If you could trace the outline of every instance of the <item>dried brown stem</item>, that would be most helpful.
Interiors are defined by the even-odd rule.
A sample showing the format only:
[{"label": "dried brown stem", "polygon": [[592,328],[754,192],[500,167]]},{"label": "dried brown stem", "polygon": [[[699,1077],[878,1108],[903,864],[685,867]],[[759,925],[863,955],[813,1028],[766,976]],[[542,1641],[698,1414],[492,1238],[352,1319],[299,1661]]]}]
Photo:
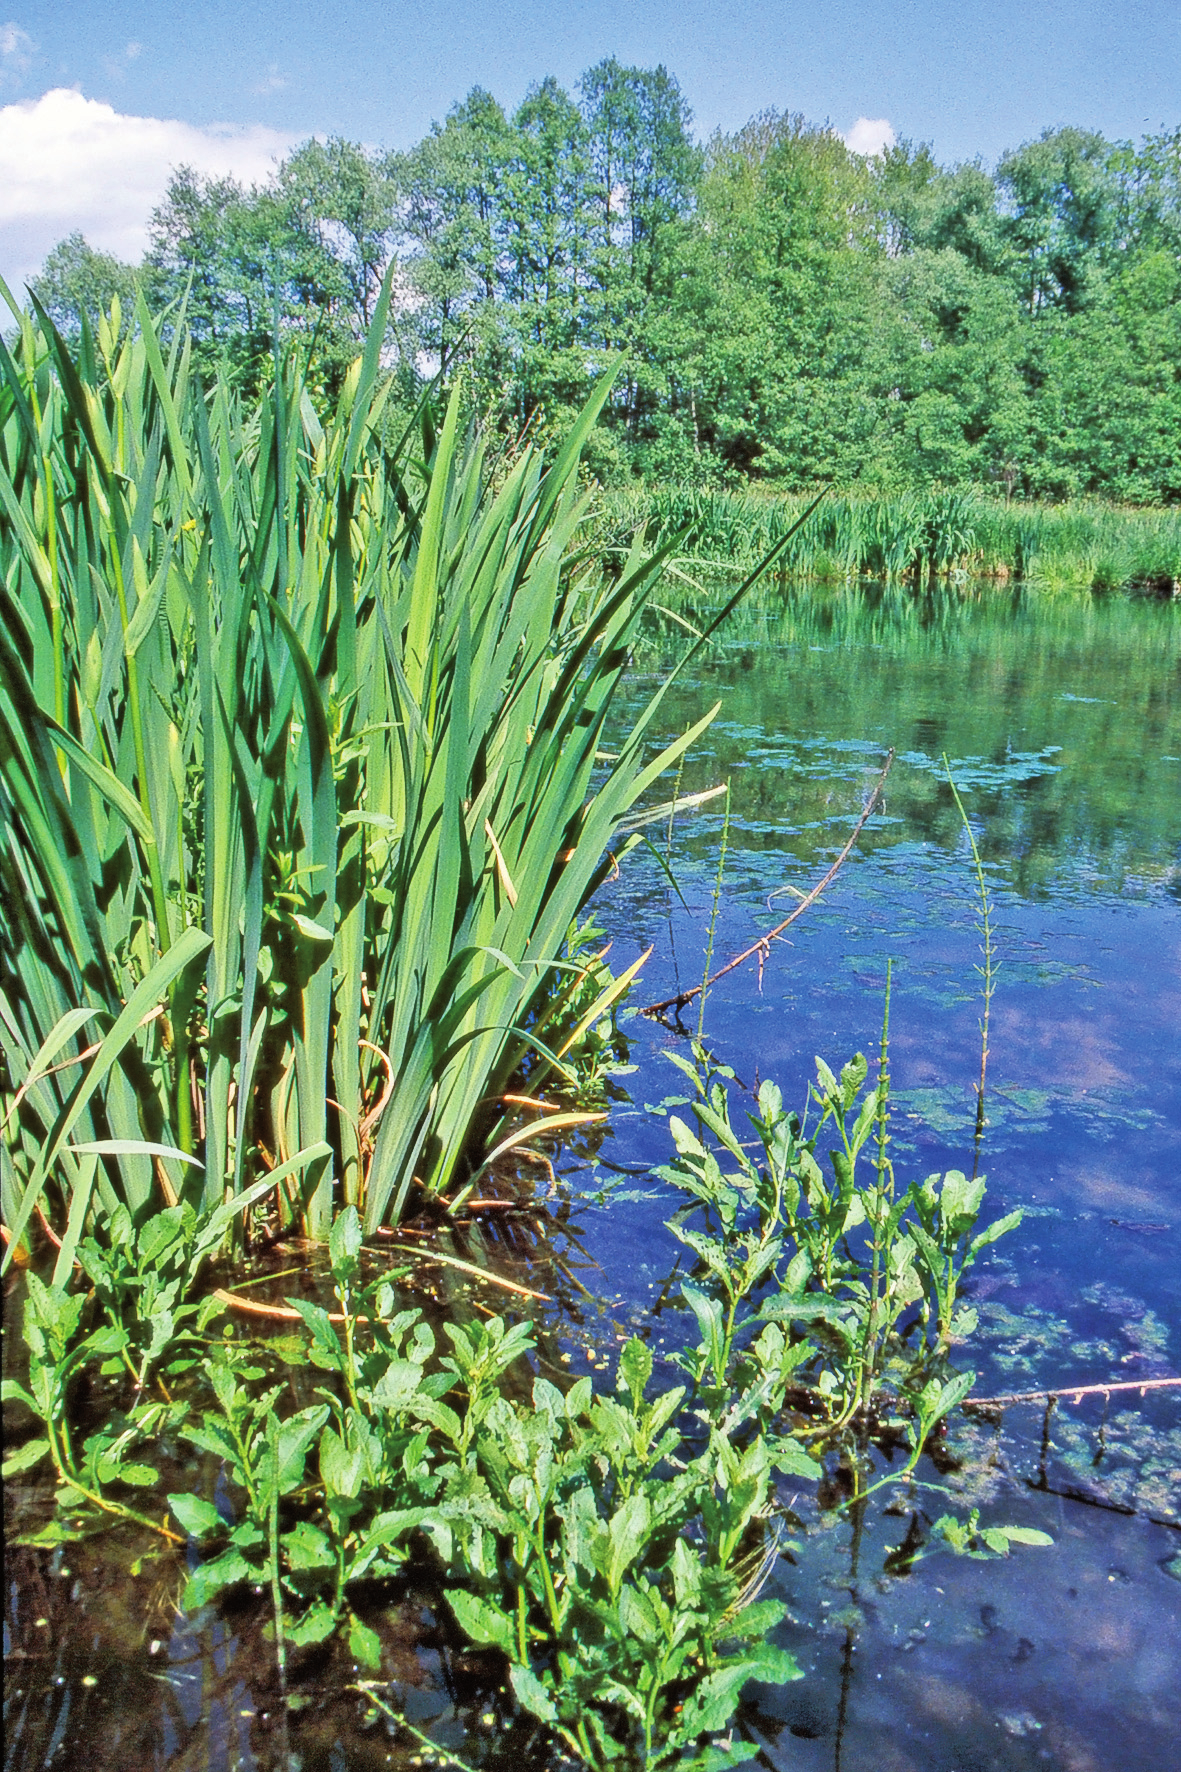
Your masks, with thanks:
[{"label": "dried brown stem", "polygon": [[1058,1387],[986,1398],[966,1397],[961,1406],[965,1408],[995,1408],[1027,1402],[1058,1400],[1076,1400],[1087,1395],[1106,1395],[1120,1392],[1153,1390],[1181,1386],[1181,1376],[1152,1379]]},{"label": "dried brown stem", "polygon": [[[293,1322],[304,1322],[302,1314],[294,1308],[267,1304],[245,1297],[222,1288],[216,1288],[212,1296],[228,1307],[243,1313],[276,1321]],[[340,1313],[327,1313],[330,1323],[343,1324],[346,1319]],[[369,1320],[364,1317],[356,1317],[355,1321],[366,1324]]]},{"label": "dried brown stem", "polygon": [[844,847],[825,875],[780,924],[722,967],[701,985],[697,985],[672,997],[643,1007],[640,1012],[647,1016],[658,1017],[670,1010],[678,1012],[720,979],[754,956],[758,955],[761,969],[772,943],[822,895],[848,858],[876,806],[894,759],[894,752],[892,748],[887,754],[886,763]]}]

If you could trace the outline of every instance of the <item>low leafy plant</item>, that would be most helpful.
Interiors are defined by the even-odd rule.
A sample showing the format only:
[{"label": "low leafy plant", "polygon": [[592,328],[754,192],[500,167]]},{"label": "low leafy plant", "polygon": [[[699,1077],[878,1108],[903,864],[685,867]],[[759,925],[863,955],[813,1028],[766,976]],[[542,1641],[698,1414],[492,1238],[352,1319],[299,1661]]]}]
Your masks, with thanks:
[{"label": "low leafy plant", "polygon": [[28,1356],[28,1384],[5,1377],[2,1388],[2,1401],[23,1403],[44,1430],[27,1439],[4,1460],[3,1475],[6,1480],[50,1457],[56,1470],[60,1515],[35,1536],[37,1542],[54,1543],[89,1529],[70,1515],[99,1513],[143,1526],[165,1537],[176,1537],[165,1526],[105,1492],[109,1485],[155,1486],[159,1472],[131,1455],[177,1423],[185,1409],[170,1402],[138,1401],[129,1414],[112,1411],[102,1427],[87,1437],[79,1453],[71,1423],[70,1392],[73,1382],[88,1365],[118,1363],[127,1346],[126,1331],[112,1323],[87,1331],[84,1320],[86,1301],[82,1294],[46,1284],[32,1271],[27,1276],[22,1336]]},{"label": "low leafy plant", "polygon": [[124,1366],[141,1391],[153,1370],[162,1365],[169,1375],[178,1375],[197,1362],[204,1330],[213,1316],[224,1308],[214,1297],[195,1298],[196,1284],[207,1261],[217,1252],[234,1217],[271,1191],[273,1183],[266,1181],[208,1213],[182,1202],[136,1221],[122,1202],[97,1218],[94,1233],[80,1240],[76,1258],[93,1287],[95,1299],[111,1327],[122,1337],[118,1350],[100,1369],[107,1376]]},{"label": "low leafy plant", "polygon": [[[695,1041],[692,1060],[669,1053],[695,1090],[663,1105],[691,1107],[698,1131],[674,1113],[670,1120],[677,1158],[658,1172],[690,1199],[669,1224],[696,1259],[693,1278],[682,1290],[701,1327],[700,1352],[686,1356],[696,1387],[736,1408],[751,1407],[763,1428],[781,1413],[789,1397],[817,1419],[817,1442],[855,1421],[896,1412],[911,1439],[913,1462],[932,1428],[970,1389],[975,1375],[947,1373],[945,1359],[952,1340],[970,1333],[976,1317],[955,1305],[963,1275],[983,1249],[1021,1222],[1018,1210],[977,1232],[986,1184],[951,1171],[898,1191],[889,1147],[888,995],[877,1084],[866,1090],[868,1064],[860,1053],[837,1074],[820,1058],[809,1098],[819,1114],[810,1133],[797,1116],[784,1110],[778,1085],[765,1080],[750,1118],[759,1155],[752,1155],[732,1122],[728,1089],[734,1075]],[[827,1180],[816,1153],[826,1130],[836,1137],[828,1152],[832,1178]],[[860,1181],[857,1167],[868,1147],[872,1152],[867,1179]]]},{"label": "low leafy plant", "polygon": [[979,1509],[973,1508],[966,1522],[953,1515],[943,1515],[932,1524],[932,1536],[941,1538],[958,1554],[979,1558],[1008,1555],[1013,1544],[1034,1547],[1046,1547],[1054,1542],[1049,1535],[1037,1529],[1012,1525],[980,1525]]},{"label": "low leafy plant", "polygon": [[[388,1495],[404,1503],[425,1471],[426,1436],[408,1410],[412,1402],[446,1386],[448,1379],[424,1375],[435,1341],[416,1311],[395,1312],[393,1287],[387,1277],[356,1294],[361,1228],[352,1207],[339,1217],[330,1236],[333,1280],[343,1309],[343,1340],[323,1307],[295,1300],[309,1326],[311,1363],[340,1379],[339,1388],[320,1387],[321,1401],[282,1418],[276,1409],[285,1386],[251,1389],[267,1372],[231,1349],[206,1367],[217,1405],[182,1432],[192,1444],[216,1456],[242,1504],[238,1521],[226,1520],[210,1502],[177,1493],[168,1497],[177,1519],[200,1542],[224,1541],[224,1548],[190,1576],[183,1600],[191,1608],[242,1582],[270,1585],[279,1638],[296,1646],[322,1641],[347,1620],[351,1649],[368,1666],[377,1665],[377,1638],[347,1605],[346,1590],[351,1582],[395,1574],[406,1560],[405,1539],[427,1519],[422,1506],[382,1507]],[[303,1514],[280,1530],[279,1508],[304,1485],[306,1463],[315,1454],[320,1502],[312,1519]],[[368,1333],[364,1354],[358,1343],[359,1322]]]},{"label": "low leafy plant", "polygon": [[932,1521],[917,1510],[913,1512],[905,1539],[886,1557],[886,1568],[892,1573],[907,1572],[918,1562],[941,1550],[951,1550],[954,1554],[984,1560],[1008,1555],[1014,1545],[1029,1547],[1048,1547],[1054,1542],[1049,1534],[1037,1529],[1013,1525],[992,1524],[981,1527],[979,1509],[973,1508],[966,1519],[952,1514],[944,1514]]},{"label": "low leafy plant", "polygon": [[490,1406],[468,1467],[487,1487],[456,1561],[467,1564],[476,1588],[448,1590],[453,1613],[468,1636],[507,1655],[513,1690],[522,1706],[553,1729],[577,1756],[591,1766],[735,1765],[751,1757],[747,1745],[723,1746],[714,1739],[729,1727],[741,1689],[753,1679],[779,1682],[801,1676],[793,1658],[764,1639],[786,1610],[779,1602],[758,1601],[759,1573],[765,1566],[772,1463],[762,1442],[738,1454],[716,1430],[694,1458],[676,1420],[686,1394],[680,1387],[649,1400],[652,1353],[635,1337],[620,1352],[615,1396],[595,1396],[586,1378],[564,1396],[541,1378],[534,1383],[531,1407],[500,1397]]},{"label": "low leafy plant", "polygon": [[[592,915],[570,929],[565,948],[565,964],[577,971],[577,987],[562,1004],[562,1021],[546,1031],[552,1045],[564,1048],[564,1063],[569,1075],[564,1087],[578,1105],[598,1105],[607,1099],[610,1080],[634,1073],[636,1067],[628,1062],[628,1043],[619,1026],[618,1014],[627,992],[614,990],[616,982],[607,963],[608,944],[604,944],[604,932]],[[574,1044],[567,1044],[573,1034]]]},{"label": "low leafy plant", "polygon": [[[596,1391],[589,1376],[562,1390],[532,1370],[533,1326],[497,1318],[447,1323],[441,1347],[418,1309],[398,1309],[397,1272],[364,1278],[361,1215],[350,1205],[334,1221],[328,1251],[337,1311],[297,1298],[311,1362],[324,1376],[311,1402],[286,1410],[287,1385],[250,1351],[225,1342],[200,1361],[209,1405],[143,1403],[74,1456],[68,1426],[70,1376],[84,1363],[120,1361],[139,1379],[163,1356],[134,1324],[147,1299],[167,1296],[181,1361],[189,1357],[187,1299],[166,1287],[202,1241],[184,1215],[149,1218],[122,1253],[88,1251],[107,1324],[85,1335],[82,1298],[31,1279],[26,1321],[31,1387],[12,1390],[46,1422],[44,1438],[15,1468],[52,1452],[68,1496],[168,1532],[101,1493],[103,1482],[156,1482],[154,1467],[133,1468],[132,1448],[165,1427],[217,1461],[223,1481],[216,1496],[169,1493],[171,1516],[207,1555],[189,1576],[182,1603],[192,1610],[244,1585],[269,1594],[282,1685],[289,1653],[343,1631],[359,1665],[379,1670],[382,1642],[358,1611],[358,1583],[400,1575],[412,1562],[439,1579],[458,1628],[473,1642],[503,1654],[514,1699],[593,1770],[686,1767],[715,1772],[755,1755],[731,1726],[746,1686],[800,1677],[793,1658],[769,1639],[785,1608],[760,1593],[786,1542],[777,1478],[819,1479],[824,1457],[884,1426],[910,1437],[909,1473],[927,1437],[973,1382],[949,1369],[943,1322],[966,1264],[990,1233],[975,1231],[984,1189],[944,1177],[895,1196],[887,1126],[886,1037],[876,1086],[859,1056],[837,1074],[818,1062],[810,1133],[767,1082],[750,1117],[757,1143],[748,1151],[731,1119],[728,1072],[695,1047],[690,1104],[698,1129],[673,1116],[677,1157],[665,1174],[688,1198],[671,1228],[695,1259],[681,1299],[695,1331],[675,1357],[682,1381],[656,1390],[652,1350],[636,1336],[620,1351],[613,1389]],[[948,1548],[980,1555],[1042,1535],[943,1517],[933,1531]],[[166,1292],[152,1293],[140,1269],[158,1244]],[[827,1181],[816,1152],[826,1130],[833,1137]]]}]

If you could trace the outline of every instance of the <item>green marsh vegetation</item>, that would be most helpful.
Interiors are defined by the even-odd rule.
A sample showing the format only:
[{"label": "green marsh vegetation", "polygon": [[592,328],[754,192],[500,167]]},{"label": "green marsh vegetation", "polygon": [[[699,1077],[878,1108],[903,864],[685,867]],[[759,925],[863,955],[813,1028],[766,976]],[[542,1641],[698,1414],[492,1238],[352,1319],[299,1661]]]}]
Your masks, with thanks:
[{"label": "green marsh vegetation", "polygon": [[[1016,502],[978,491],[831,494],[782,550],[777,571],[784,577],[840,582],[869,578],[920,585],[930,581],[1017,580],[1038,593],[1138,590],[1176,596],[1181,585],[1181,510],[1126,507],[1078,500],[1062,505]],[[805,503],[799,495],[667,487],[615,492],[607,497],[601,520],[605,539],[649,524],[655,536],[679,536],[688,563],[732,572],[763,556],[796,525]]]},{"label": "green marsh vegetation", "polygon": [[[774,1483],[844,1469],[854,1510],[867,1496],[876,1446],[903,1453],[891,1483],[912,1475],[927,1438],[972,1386],[951,1355],[973,1323],[958,1301],[962,1273],[1018,1216],[980,1228],[984,1183],[953,1172],[903,1186],[890,1158],[887,1022],[875,1085],[864,1057],[818,1072],[802,1115],[764,1082],[745,1132],[731,1118],[731,1075],[695,1041],[664,1177],[682,1203],[670,1224],[688,1259],[671,1385],[639,1337],[622,1349],[612,1390],[555,1386],[530,1367],[534,1325],[458,1309],[435,1331],[402,1288],[407,1268],[364,1269],[362,1245],[425,1196],[458,1207],[491,1161],[538,1128],[509,1122],[504,1097],[515,1080],[577,1085],[572,1058],[624,987],[587,964],[576,920],[642,817],[635,804],[683,755],[707,719],[662,748],[650,740],[669,677],[603,752],[605,723],[664,554],[636,548],[608,575],[578,535],[591,498],[576,472],[606,381],[550,464],[526,447],[487,474],[478,441],[462,441],[459,398],[390,445],[380,358],[387,279],[368,344],[328,408],[282,355],[259,397],[197,376],[182,332],[165,344],[142,301],[130,332],[115,311],[71,350],[43,316],[2,357],[0,756],[5,829],[1,995],[4,1260],[24,1259],[24,1373],[5,1380],[5,1402],[27,1412],[4,1474],[52,1469],[55,1502],[32,1541],[59,1548],[107,1523],[203,1553],[180,1598],[187,1609],[254,1592],[268,1609],[282,1694],[302,1653],[342,1632],[354,1661],[377,1674],[383,1651],[365,1597],[425,1570],[465,1638],[505,1658],[515,1704],[590,1766],[723,1766],[753,1757],[732,1723],[743,1687],[799,1671],[766,1637],[785,1609],[759,1596],[789,1526]],[[336,1309],[292,1298],[317,1383],[301,1397],[276,1354],[211,1330],[224,1302],[207,1286],[207,1263],[251,1237],[300,1232],[326,1245]],[[1042,1534],[967,1524],[958,1539],[999,1553]],[[167,1486],[197,1455],[229,1499]],[[579,1109],[540,1122],[552,1132],[587,1120]]]},{"label": "green marsh vegetation", "polygon": [[694,738],[655,751],[644,741],[660,692],[592,782],[605,721],[659,557],[637,551],[611,583],[572,546],[586,502],[575,468],[605,386],[549,470],[528,450],[489,487],[478,445],[461,445],[455,396],[440,429],[391,451],[380,439],[379,324],[334,410],[322,422],[298,373],[284,370],[261,401],[244,403],[223,380],[204,393],[180,344],[166,363],[145,308],[133,338],[109,322],[72,357],[57,336],[26,324],[3,384],[3,787],[8,843],[4,884],[5,1224],[18,1242],[36,1210],[58,1225],[60,1279],[68,1272],[92,1204],[139,1213],[156,1193],[208,1210],[269,1180],[273,1211],[322,1241],[337,1200],[359,1207],[369,1232],[402,1216],[413,1185],[431,1195],[470,1184],[483,1154],[515,1139],[498,1101],[529,1058],[532,1080],[571,1077],[562,1057],[612,1000],[585,1002],[588,967],[562,954],[633,804]]},{"label": "green marsh vegetation", "polygon": [[[21,1401],[40,1426],[7,1459],[8,1477],[50,1456],[57,1470],[57,1511],[28,1542],[58,1547],[93,1529],[94,1510],[169,1539],[173,1520],[203,1553],[180,1597],[190,1613],[237,1590],[269,1608],[282,1705],[296,1656],[342,1631],[374,1709],[387,1711],[375,1606],[397,1580],[425,1581],[469,1641],[502,1657],[515,1704],[587,1766],[722,1767],[752,1760],[759,1749],[732,1725],[745,1686],[802,1677],[794,1658],[766,1638],[787,1608],[760,1595],[791,1528],[775,1479],[819,1480],[827,1462],[846,1474],[845,1508],[862,1517],[878,1442],[902,1450],[901,1464],[876,1481],[904,1491],[928,1436],[969,1392],[975,1374],[954,1370],[948,1355],[975,1323],[958,1299],[963,1273],[1021,1214],[978,1228],[985,1182],[953,1172],[901,1188],[889,1155],[888,1005],[876,1086],[861,1055],[836,1074],[820,1059],[805,1117],[784,1111],[779,1088],[764,1081],[748,1120],[754,1146],[731,1117],[731,1076],[698,1041],[678,1064],[691,1089],[669,1101],[675,1158],[661,1173],[682,1202],[669,1226],[690,1257],[679,1301],[687,1323],[666,1385],[654,1389],[653,1351],[636,1335],[620,1351],[612,1390],[586,1377],[562,1389],[530,1368],[535,1326],[495,1316],[447,1319],[442,1338],[398,1293],[404,1269],[363,1275],[361,1219],[351,1204],[334,1221],[328,1250],[336,1313],[306,1299],[291,1300],[306,1328],[315,1399],[293,1409],[289,1378],[268,1351],[214,1338],[158,1334],[143,1271],[192,1234],[175,1208],[122,1229],[122,1263],[85,1250],[100,1321],[83,1336],[84,1294],[28,1276],[24,1323],[29,1385],[6,1379],[6,1402]],[[137,1391],[75,1450],[69,1436],[69,1380],[88,1362],[116,1369],[135,1337],[150,1333],[164,1402]],[[1039,1530],[946,1515],[932,1522],[932,1539],[977,1557],[1050,1542]],[[203,1491],[170,1490],[164,1518],[151,1519],[119,1497],[166,1484],[152,1457],[176,1465],[178,1440],[212,1460]],[[921,1549],[914,1530],[895,1550],[898,1569]],[[184,1386],[185,1368],[198,1365],[201,1384]],[[829,1143],[829,1175],[817,1154]]]}]

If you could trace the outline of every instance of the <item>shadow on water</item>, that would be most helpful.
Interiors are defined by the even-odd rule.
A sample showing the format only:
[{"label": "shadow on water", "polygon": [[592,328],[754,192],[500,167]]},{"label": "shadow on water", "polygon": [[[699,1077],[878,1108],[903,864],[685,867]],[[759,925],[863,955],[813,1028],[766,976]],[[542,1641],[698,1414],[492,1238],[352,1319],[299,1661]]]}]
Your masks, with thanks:
[{"label": "shadow on water", "polygon": [[[807,890],[840,848],[887,747],[897,752],[884,809],[835,883],[764,965],[735,972],[707,1006],[709,1039],[745,1085],[770,1075],[802,1106],[815,1052],[837,1062],[874,1041],[887,957],[894,961],[894,1148],[901,1180],[970,1164],[978,1067],[977,928],[968,853],[940,757],[948,755],[989,871],[1002,963],[994,1005],[985,1145],[989,1217],[1022,1205],[1026,1223],[976,1269],[969,1289],[980,1323],[969,1354],[985,1396],[1176,1374],[1181,1275],[1181,608],[1125,600],[1038,602],[1000,591],[765,593],[664,705],[670,734],[720,698],[723,712],[683,772],[682,794],[731,780],[733,817],[715,954],[724,960],[782,919],[784,886]],[[742,1722],[776,1772],[1166,1772],[1181,1734],[1181,1405],[1163,1390],[960,1416],[908,1484],[887,1485],[862,1510],[833,1511],[840,1494],[787,1488],[795,1545],[772,1581],[791,1613],[779,1632],[807,1677],[754,1695]],[[48,1518],[53,1497],[28,1474],[7,1487],[5,1769],[119,1767],[134,1772],[356,1772],[426,1763],[427,1748],[369,1700],[343,1642],[302,1652],[289,1669],[295,1707],[283,1715],[264,1598],[249,1594],[186,1619],[176,1610],[187,1558],[118,1532],[47,1551],[12,1542]],[[607,1373],[617,1345],[638,1328],[664,1368],[677,1341],[668,1194],[650,1171],[668,1155],[664,1115],[648,1110],[673,1088],[668,1031],[637,1016],[626,1023],[636,1068],[600,1147],[570,1154],[546,1210],[467,1229],[452,1252],[536,1290],[542,1364],[551,1374]],[[358,1605],[383,1642],[380,1701],[465,1765],[541,1772],[550,1762],[531,1726],[513,1725],[497,1666],[459,1643],[426,1573],[362,1594]],[[650,851],[637,851],[597,904],[618,967],[654,941],[641,1001],[662,998],[699,979],[720,822],[710,809],[678,818],[667,855],[684,903]],[[1055,1545],[982,1562],[937,1550],[935,1521],[979,1507],[983,1518],[1050,1531]],[[414,1300],[436,1315],[504,1307],[506,1296],[437,1267],[419,1275]],[[217,1471],[177,1448],[165,1486],[217,1494]],[[279,1329],[269,1339],[302,1402],[316,1381]],[[278,1299],[317,1277],[288,1273],[253,1294]],[[634,675],[658,668],[666,642],[657,630]],[[277,1251],[275,1269],[307,1262]]]}]

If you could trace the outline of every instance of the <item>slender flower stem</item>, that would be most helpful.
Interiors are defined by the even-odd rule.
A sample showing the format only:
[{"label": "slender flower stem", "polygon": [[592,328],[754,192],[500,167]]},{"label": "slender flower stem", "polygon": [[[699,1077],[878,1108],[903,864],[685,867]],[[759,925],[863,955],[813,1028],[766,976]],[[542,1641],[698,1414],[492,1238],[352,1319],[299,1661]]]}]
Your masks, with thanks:
[{"label": "slender flower stem", "polygon": [[285,1702],[287,1690],[284,1613],[279,1566],[278,1526],[279,1484],[278,1421],[272,1414],[268,1419],[268,1438],[271,1463],[271,1490],[268,1513],[268,1556],[276,1640],[276,1655],[281,1691]]},{"label": "slender flower stem", "polygon": [[700,990],[699,1009],[696,1038],[699,1044],[703,1037],[705,1010],[713,954],[716,924],[720,903],[728,844],[731,800],[731,785],[728,778],[726,786],[726,796],[722,831],[708,933],[703,980]]},{"label": "slender flower stem", "polygon": [[990,1008],[998,967],[992,925],[992,907],[978,845],[945,754],[943,761],[949,785],[963,824],[971,848],[982,919],[977,926],[983,936],[982,949],[985,965],[974,968],[983,980],[983,1011],[979,1024],[981,1039],[980,1069],[976,1087],[977,1097],[974,1142],[973,1180],[978,1171],[985,1119],[984,1114],[986,1076],[989,1051]]}]

